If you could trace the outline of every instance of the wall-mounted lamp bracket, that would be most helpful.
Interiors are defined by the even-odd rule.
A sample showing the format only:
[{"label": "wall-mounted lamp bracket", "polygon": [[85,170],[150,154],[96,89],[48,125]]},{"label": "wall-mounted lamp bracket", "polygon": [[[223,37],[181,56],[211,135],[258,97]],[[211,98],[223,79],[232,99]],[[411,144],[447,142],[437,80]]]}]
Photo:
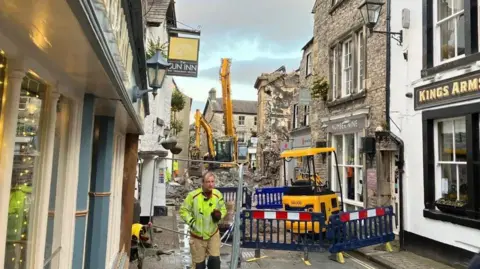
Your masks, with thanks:
[{"label": "wall-mounted lamp bracket", "polygon": [[138,99],[142,98],[143,95],[148,93],[151,92],[155,100],[155,96],[157,95],[157,89],[155,88],[146,90],[142,90],[137,86],[135,86],[132,91],[132,102],[135,103],[136,103]]},{"label": "wall-mounted lamp bracket", "polygon": [[398,31],[400,32],[394,32],[380,31],[372,30],[371,28],[370,32],[373,33],[379,33],[383,34],[388,35],[393,39],[398,42],[398,45],[401,46],[402,46],[403,40],[403,30]]}]

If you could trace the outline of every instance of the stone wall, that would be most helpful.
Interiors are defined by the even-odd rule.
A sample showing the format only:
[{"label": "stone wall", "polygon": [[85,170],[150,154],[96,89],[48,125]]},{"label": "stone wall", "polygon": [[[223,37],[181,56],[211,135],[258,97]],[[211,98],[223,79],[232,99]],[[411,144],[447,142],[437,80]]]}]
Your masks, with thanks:
[{"label": "stone wall", "polygon": [[260,172],[268,178],[280,179],[281,173],[282,162],[279,155],[281,150],[281,143],[288,143],[290,135],[292,116],[292,111],[294,92],[299,87],[299,73],[295,72],[287,73],[283,71],[280,71],[269,74],[262,74],[257,80],[256,87],[259,93],[258,130],[258,136],[257,157]]},{"label": "stone wall", "polygon": [[[385,125],[385,78],[386,36],[382,34],[370,34],[367,28],[363,27],[366,52],[365,79],[363,83],[364,90],[352,95],[332,101],[331,90],[331,49],[334,44],[346,38],[355,30],[362,29],[364,22],[358,8],[363,0],[352,0],[342,1],[337,6],[332,8],[331,1],[316,1],[315,13],[313,50],[314,74],[328,79],[330,83],[329,96],[327,100],[318,99],[313,101],[311,116],[312,137],[313,141],[327,141],[327,135],[322,125],[322,118],[348,113],[362,109],[368,109],[368,124],[365,135],[374,135],[375,127]],[[383,9],[375,30],[385,31],[385,10]],[[317,158],[318,167],[322,166],[319,158]],[[375,198],[370,200],[369,204],[374,203]],[[375,168],[375,162],[371,165]],[[396,45],[393,40],[392,46]],[[321,172],[326,173],[326,170]]]}]

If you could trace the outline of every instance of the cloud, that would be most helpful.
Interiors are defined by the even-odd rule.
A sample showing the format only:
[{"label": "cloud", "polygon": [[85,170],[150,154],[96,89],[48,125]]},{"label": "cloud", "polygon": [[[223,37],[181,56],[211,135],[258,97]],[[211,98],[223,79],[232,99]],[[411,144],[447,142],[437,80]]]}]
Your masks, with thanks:
[{"label": "cloud", "polygon": [[313,35],[313,15],[311,11],[315,0],[244,0],[240,1],[234,0],[177,0],[176,5],[177,18],[179,27],[187,27],[184,24],[195,28],[200,25],[202,42],[201,47],[203,56],[209,58],[210,54],[214,53],[219,50],[225,50],[243,40],[257,40],[265,50],[277,53],[289,52],[293,49],[300,50],[302,45]]},{"label": "cloud", "polygon": [[[272,72],[279,68],[280,66],[285,65],[288,71],[292,71],[297,69],[300,63],[300,58],[280,59],[258,58],[250,61],[238,61],[232,60],[231,69],[231,84],[238,83],[253,86],[255,82],[257,77],[262,73],[267,73]],[[200,70],[199,74],[202,78],[215,79],[219,79],[219,75],[220,63],[218,66],[207,69]]]}]

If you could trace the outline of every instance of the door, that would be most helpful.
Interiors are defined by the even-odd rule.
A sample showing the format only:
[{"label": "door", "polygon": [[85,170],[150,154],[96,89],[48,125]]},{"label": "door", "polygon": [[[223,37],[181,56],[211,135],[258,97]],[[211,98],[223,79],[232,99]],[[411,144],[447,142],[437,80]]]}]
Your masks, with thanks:
[{"label": "door", "polygon": [[394,214],[395,214],[393,220],[393,230],[396,235],[400,234],[399,233],[400,223],[400,206],[399,204],[400,200],[399,175],[399,171],[395,164],[395,162],[397,159],[398,154],[392,153],[393,157],[391,162],[391,167],[390,171],[392,172],[391,178],[394,179],[390,181],[391,187],[390,186],[391,194],[391,204],[393,208]]}]

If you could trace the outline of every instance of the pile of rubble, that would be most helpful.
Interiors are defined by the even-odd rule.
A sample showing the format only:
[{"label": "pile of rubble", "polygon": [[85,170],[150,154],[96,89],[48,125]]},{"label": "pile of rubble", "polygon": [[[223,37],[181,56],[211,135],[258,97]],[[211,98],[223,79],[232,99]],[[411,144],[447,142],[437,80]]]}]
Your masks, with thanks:
[{"label": "pile of rubble", "polygon": [[[180,204],[189,192],[201,186],[201,177],[189,176],[186,172],[182,177],[178,177],[168,184],[166,192],[167,204],[172,205],[176,205]],[[237,187],[239,179],[237,169],[223,170],[214,170],[216,177],[216,187]],[[255,187],[268,186],[273,186],[275,179],[266,176],[262,176],[257,173],[253,173],[248,170],[244,170],[244,185],[252,189]]]}]

